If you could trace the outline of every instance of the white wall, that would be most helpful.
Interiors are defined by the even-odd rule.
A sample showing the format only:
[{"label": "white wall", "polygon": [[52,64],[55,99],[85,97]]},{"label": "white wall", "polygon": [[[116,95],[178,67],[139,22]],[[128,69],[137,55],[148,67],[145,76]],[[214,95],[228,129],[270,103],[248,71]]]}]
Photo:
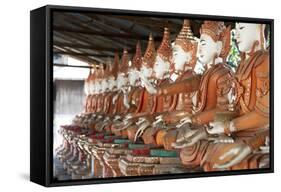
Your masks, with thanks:
[{"label": "white wall", "polygon": [[[187,191],[191,192],[204,191],[216,191],[233,192],[248,191],[252,192],[261,191],[265,192],[271,189],[277,189],[281,174],[280,143],[280,130],[281,122],[280,118],[276,118],[275,129],[275,174],[267,174],[240,176],[235,176],[189,179],[162,181],[113,184],[68,187],[64,187],[48,189],[29,182],[29,101],[29,10],[48,4],[58,4],[67,5],[142,10],[192,13],[201,14],[211,14],[272,18],[276,19],[275,24],[275,53],[280,52],[281,16],[278,0],[257,0],[253,1],[239,0],[228,1],[210,0],[186,0],[182,1],[178,0],[129,0],[125,1],[119,0],[62,0],[58,1],[54,0],[10,0],[1,2],[0,11],[0,39],[0,60],[1,72],[0,79],[2,92],[0,99],[1,120],[0,127],[1,134],[0,145],[0,191],[35,191],[59,191],[82,192],[87,191],[104,192],[123,191],[121,192],[154,191]],[[275,54],[275,85],[281,84],[280,54]],[[279,98],[281,98],[280,90],[276,85],[275,94],[275,113],[278,117],[281,113],[281,106]]]}]

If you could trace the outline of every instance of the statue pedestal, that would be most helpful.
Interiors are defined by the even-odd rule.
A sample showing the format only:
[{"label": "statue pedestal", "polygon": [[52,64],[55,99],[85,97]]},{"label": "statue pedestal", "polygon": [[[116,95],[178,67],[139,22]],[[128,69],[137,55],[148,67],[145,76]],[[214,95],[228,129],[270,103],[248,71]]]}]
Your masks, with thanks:
[{"label": "statue pedestal", "polygon": [[144,155],[142,154],[127,154],[126,157],[120,157],[119,160],[119,167],[122,173],[127,176],[134,176],[139,175],[137,176],[146,175],[152,175],[170,173],[180,173],[187,172],[187,171],[181,164],[180,158],[178,157],[178,153],[175,151],[169,151],[162,149],[148,149],[149,153]]},{"label": "statue pedestal", "polygon": [[112,172],[114,177],[123,176],[122,172],[120,170],[118,163],[118,159],[123,156],[130,153],[130,151],[128,148],[128,143],[132,142],[131,141],[126,139],[115,139],[112,144],[112,147],[108,148],[104,154],[103,158],[108,167],[110,168]]}]

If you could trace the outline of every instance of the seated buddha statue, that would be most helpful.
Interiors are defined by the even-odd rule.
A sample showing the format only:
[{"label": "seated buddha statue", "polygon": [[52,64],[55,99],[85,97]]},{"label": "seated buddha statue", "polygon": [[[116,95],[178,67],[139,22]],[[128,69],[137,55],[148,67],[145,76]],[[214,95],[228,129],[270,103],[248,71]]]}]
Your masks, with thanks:
[{"label": "seated buddha statue", "polygon": [[[158,151],[154,149],[156,142],[152,132],[157,131],[158,127],[150,127],[152,122],[155,120],[155,116],[164,112],[164,110],[168,111],[173,108],[172,105],[174,96],[168,95],[168,97],[164,97],[164,95],[157,95],[152,92],[160,85],[166,85],[166,83],[171,83],[170,77],[171,65],[170,61],[172,54],[172,47],[170,42],[168,29],[165,29],[162,42],[156,53],[151,36],[147,50],[145,53],[141,69],[137,74],[140,74],[144,88],[142,88],[143,92],[143,101],[139,111],[131,116],[133,116],[138,118],[135,124],[130,125],[127,130],[129,139],[135,141],[136,143],[127,145],[132,150],[131,154],[126,157],[130,159],[123,159],[124,156],[119,158],[119,166],[123,174],[128,175],[138,175],[153,174],[153,167],[157,162],[157,167],[162,167],[163,166],[160,162],[165,162],[166,169],[168,166],[168,161],[170,162],[178,163],[175,153],[163,153],[156,157]],[[145,131],[143,135],[145,137],[136,139],[136,130],[142,129]],[[136,165],[135,159],[146,159],[145,162],[140,162]],[[165,157],[169,154],[169,160]],[[146,162],[151,162],[150,165]],[[143,140],[144,144],[140,141]],[[160,157],[162,155],[167,155],[165,156]]]},{"label": "seated buddha statue", "polygon": [[197,42],[191,30],[189,20],[185,19],[183,23],[183,26],[174,43],[173,47],[172,70],[173,72],[170,77],[172,81],[170,84],[161,86],[157,88],[157,94],[160,95],[162,94],[167,95],[174,94],[176,98],[174,100],[174,106],[173,111],[170,111],[162,116],[162,118],[165,122],[165,124],[171,124],[167,127],[171,127],[169,128],[163,129],[157,133],[156,137],[158,146],[164,145],[165,149],[171,149],[171,143],[175,141],[177,133],[178,132],[176,128],[173,124],[179,122],[181,118],[187,114],[192,114],[193,108],[192,98],[196,93],[185,92],[187,90],[179,91],[181,83],[187,79],[191,78],[195,76],[194,68],[197,60],[196,56],[197,48]]},{"label": "seated buddha statue", "polygon": [[104,101],[103,112],[106,116],[110,114],[111,97],[112,90],[110,86],[110,79],[112,75],[112,65],[109,60],[109,62],[107,62],[105,70],[105,77],[102,82],[102,88],[104,92]]},{"label": "seated buddha statue", "polygon": [[[143,87],[141,86],[138,71],[140,71],[141,66],[142,62],[142,57],[140,41],[138,41],[136,47],[136,52],[128,69],[128,81],[129,85],[125,88],[123,90],[123,104],[127,109],[126,108],[126,113],[130,115],[133,114],[139,113],[141,109],[141,103],[143,92]],[[126,130],[133,123],[131,122],[126,121],[126,117],[123,116],[123,120],[122,124],[120,124],[119,128],[116,129],[116,131]]]},{"label": "seated buddha statue", "polygon": [[91,124],[87,127],[94,128],[95,128],[95,124],[102,119],[103,115],[102,113],[103,109],[103,102],[104,98],[102,97],[103,93],[102,86],[102,78],[104,74],[103,74],[104,72],[102,68],[97,68],[95,74],[94,81],[92,81],[91,86],[92,95],[91,102],[91,114],[92,112],[91,118],[89,124]]},{"label": "seated buddha statue", "polygon": [[[136,89],[135,89],[131,96],[131,104],[136,106],[136,111],[128,114],[127,118],[125,118],[125,126],[129,125],[127,129],[127,134],[129,139],[133,141],[135,141],[135,136],[136,132],[138,129],[138,123],[144,120],[143,118],[150,115],[155,101],[154,99],[154,95],[151,94],[145,89],[143,84],[142,84]],[[151,83],[154,83],[153,72],[153,68],[156,58],[156,52],[153,37],[150,33],[149,38],[149,39],[146,50],[141,62],[138,63],[137,66],[140,70],[135,70],[136,74],[140,74],[145,77],[145,79]]]},{"label": "seated buddha statue", "polygon": [[[134,114],[138,113],[138,109],[142,108],[138,106],[140,103],[139,98],[143,95],[138,93],[143,93],[143,88],[136,87],[137,84],[140,84],[137,74],[135,72],[136,70],[140,70],[142,58],[141,53],[140,43],[138,41],[136,48],[136,53],[133,58],[131,65],[129,67],[129,61],[128,56],[126,51],[124,51],[121,61],[119,72],[118,86],[119,90],[116,102],[118,103],[117,113],[120,118],[119,121],[123,122],[124,117],[128,114]],[[122,156],[129,151],[128,146],[124,147],[124,143],[132,142],[126,139],[128,135],[127,128],[123,129],[123,127],[120,129],[118,125],[121,124],[117,121],[113,121],[111,125],[111,131],[117,136],[122,136],[118,138],[115,137],[115,140],[112,140],[112,144],[116,148],[106,150],[103,157],[104,161],[109,167],[114,176],[121,176],[120,170],[118,164],[118,158],[120,155]]]},{"label": "seated buddha statue", "polygon": [[128,92],[129,85],[128,76],[129,62],[130,62],[128,53],[127,49],[124,49],[123,54],[121,60],[121,64],[119,72],[119,81],[118,79],[120,92],[119,101],[119,115],[122,116],[126,115],[128,110],[129,110],[129,106],[128,106],[124,104],[124,100],[125,96]]},{"label": "seated buddha statue", "polygon": [[[175,41],[173,47],[173,53],[172,64],[173,72],[170,78],[175,84],[195,75],[194,68],[197,60],[196,56],[197,50],[197,42],[191,30],[189,20],[185,19],[182,28]],[[178,95],[178,100],[176,108],[177,111],[182,111],[182,110],[187,112],[192,113],[193,105],[191,99],[192,96],[188,93],[183,92]],[[169,93],[167,88],[164,93],[160,93],[164,91],[164,89],[160,89],[163,87],[164,88],[167,86],[161,86],[158,90],[158,94],[169,94],[173,94],[173,91],[169,91]],[[169,87],[173,87],[170,84]]]},{"label": "seated buddha statue", "polygon": [[109,75],[109,80],[108,78],[109,86],[110,93],[106,99],[108,99],[110,102],[110,107],[109,112],[110,116],[116,115],[117,111],[117,107],[116,96],[118,92],[117,87],[117,81],[119,65],[119,56],[117,52],[116,52],[114,56],[114,61],[112,67],[110,71],[111,71]]},{"label": "seated buddha statue", "polygon": [[119,58],[118,53],[115,53],[114,59],[114,63],[108,63],[107,66],[108,66],[107,71],[107,80],[106,93],[104,97],[104,109],[103,109],[105,114],[102,119],[101,126],[102,127],[103,127],[107,126],[112,118],[116,113],[117,106],[116,102],[111,102],[113,101],[113,97],[117,94],[117,87],[116,83],[117,73],[119,62]]},{"label": "seated buddha statue", "polygon": [[[196,61],[196,43],[191,36],[190,32],[190,28],[188,20],[185,20],[181,31],[178,37],[174,46],[174,52],[176,56],[177,61],[177,65],[172,64],[172,54],[172,50],[169,38],[169,34],[166,30],[161,44],[158,50],[158,54],[156,60],[154,68],[155,76],[158,82],[155,86],[154,86],[148,82],[142,77],[146,88],[151,94],[155,94],[156,106],[154,113],[158,115],[152,126],[145,131],[143,139],[146,140],[145,143],[150,143],[148,142],[156,143],[158,147],[163,146],[163,137],[166,133],[167,129],[160,129],[157,125],[161,120],[165,119],[165,124],[169,124],[177,122],[176,117],[182,114],[187,114],[191,113],[192,109],[192,105],[191,96],[193,94],[187,93],[183,93],[178,92],[179,88],[177,85],[179,81],[193,76],[193,67],[184,64],[191,62],[193,66]],[[177,70],[170,70],[176,66]],[[188,51],[183,51],[183,47]],[[193,53],[193,58],[190,57]]]},{"label": "seated buddha statue", "polygon": [[85,103],[85,111],[82,116],[85,116],[83,115],[90,117],[86,120],[89,121],[82,126],[88,127],[89,123],[94,120],[96,116],[95,111],[96,113],[96,102],[97,94],[95,88],[95,81],[97,73],[96,66],[94,65],[90,70],[88,78],[85,80],[84,89],[85,94],[87,95]]},{"label": "seated buddha statue", "polygon": [[128,85],[128,76],[129,58],[127,49],[124,49],[123,54],[121,59],[121,63],[119,66],[117,81],[117,88],[118,92],[117,93],[114,97],[114,101],[112,102],[116,102],[116,113],[114,123],[112,123],[112,131],[116,134],[121,134],[121,132],[117,131],[116,132],[117,126],[115,126],[121,123],[122,123],[122,119],[126,114],[128,109],[126,105],[124,105],[124,95],[126,94]]},{"label": "seated buddha statue", "polygon": [[129,85],[127,90],[127,94],[125,94],[124,100],[124,104],[128,109],[127,113],[138,113],[138,111],[140,108],[138,104],[139,104],[139,101],[137,101],[138,97],[139,97],[137,93],[141,88],[142,90],[140,83],[139,75],[138,73],[140,70],[142,62],[142,54],[140,41],[138,41],[136,45],[136,51],[134,56],[132,60],[131,66],[129,68],[128,73],[128,77]]},{"label": "seated buddha statue", "polygon": [[[94,148],[93,146],[92,150],[93,155],[98,164],[94,166],[99,172],[102,177],[111,177],[117,171],[111,167],[111,164],[106,161],[103,156],[106,151],[117,145],[114,141],[114,139],[117,139],[120,134],[114,131],[115,116],[121,116],[122,109],[120,104],[121,100],[122,93],[122,89],[126,84],[126,78],[125,73],[126,69],[125,69],[123,64],[127,64],[124,61],[124,57],[127,53],[126,49],[121,60],[121,64],[119,66],[119,58],[118,53],[115,53],[115,57],[114,62],[112,67],[105,68],[103,77],[107,79],[107,84],[101,83],[102,87],[101,92],[104,99],[103,104],[103,111],[100,112],[99,116],[101,116],[98,121],[95,121],[95,130],[99,133],[90,138],[93,138]],[[103,79],[101,82],[104,82]]]},{"label": "seated buddha statue", "polygon": [[[160,116],[169,114],[176,110],[178,94],[157,94],[159,87],[165,87],[175,82],[171,79],[172,55],[172,46],[170,40],[170,35],[167,27],[164,31],[164,35],[161,43],[157,51],[156,59],[153,66],[153,70],[155,81],[148,81],[146,77],[142,74],[140,74],[142,82],[146,89],[148,94],[149,94],[154,98],[154,102],[152,106],[152,109],[149,115],[150,119],[144,122],[138,126],[138,130],[136,134],[137,137],[141,137],[145,145],[143,146],[144,148],[137,151],[131,155],[132,159],[128,156],[126,156],[130,159],[120,159],[120,166],[123,166],[127,168],[131,166],[135,173],[128,173],[124,167],[123,172],[130,174],[146,175],[147,174],[158,174],[166,172],[174,172],[182,172],[181,165],[178,163],[180,162],[176,151],[166,151],[158,147],[161,146],[157,136],[160,135],[163,128],[157,124]],[[138,166],[138,172],[134,166],[133,167],[134,158],[141,158],[146,159],[145,162],[139,162]],[[152,161],[155,163],[153,164],[146,163]],[[143,133],[139,132],[142,131]]]},{"label": "seated buddha statue", "polygon": [[97,77],[96,81],[97,85],[96,86],[99,93],[99,96],[97,100],[97,111],[95,112],[102,114],[103,112],[104,94],[104,90],[102,84],[105,77],[105,73],[103,72],[105,72],[104,65],[102,64],[100,64],[100,69],[99,67],[100,72],[100,76]]},{"label": "seated buddha statue", "polygon": [[98,113],[101,113],[98,115],[102,116],[96,124],[95,128],[100,131],[102,131],[105,127],[107,123],[106,119],[110,114],[111,103],[112,93],[109,88],[109,78],[111,71],[110,63],[107,63],[105,70],[104,68],[104,73],[103,78],[101,81],[101,90],[102,94],[103,102],[102,110]]},{"label": "seated buddha statue", "polygon": [[[188,167],[199,167],[202,159],[210,142],[209,134],[207,133],[206,128],[210,122],[214,121],[216,114],[220,112],[235,114],[234,112],[230,111],[229,106],[231,101],[229,96],[231,93],[233,85],[233,73],[229,67],[225,64],[225,60],[230,48],[230,27],[225,27],[224,22],[210,21],[204,21],[200,29],[201,35],[198,50],[198,60],[204,65],[205,70],[200,79],[199,86],[196,95],[193,115],[185,116],[184,123],[180,127],[177,136],[176,142],[172,143],[172,147],[180,149],[180,155],[182,163]],[[187,93],[191,86],[185,82]]]},{"label": "seated buddha statue", "polygon": [[206,171],[215,170],[224,170],[245,169],[269,167],[269,152],[268,141],[270,128],[269,125],[269,97],[270,93],[269,80],[269,53],[265,46],[265,40],[264,36],[265,24],[240,23],[236,23],[235,37],[239,50],[241,53],[241,62],[235,74],[235,87],[234,102],[238,111],[238,116],[234,118],[230,118],[223,122],[215,121],[211,123],[212,127],[207,130],[209,134],[226,134],[233,138],[233,143],[218,143],[212,145],[210,151],[206,155],[202,164]]},{"label": "seated buddha statue", "polygon": [[[167,85],[171,83],[170,74],[171,76],[171,68],[172,48],[170,40],[170,33],[168,28],[165,28],[163,38],[161,43],[157,51],[156,61],[153,69],[155,76],[156,82],[152,84],[146,81],[144,77],[140,78],[144,80],[144,84],[147,89],[153,96],[155,101],[151,113],[152,115],[157,116],[166,112],[169,112],[174,110],[176,102],[176,95],[169,94],[165,95],[164,94],[158,95],[153,93],[157,92],[157,86],[158,87]],[[157,126],[151,126],[147,127],[145,131],[143,127],[139,130],[143,132],[142,138],[146,144],[157,144],[154,136],[160,128]],[[151,89],[155,89],[155,91]]]},{"label": "seated buddha statue", "polygon": [[108,64],[107,68],[103,67],[103,65],[100,66],[102,66],[98,74],[102,73],[98,77],[96,82],[95,82],[97,93],[98,91],[97,108],[96,113],[98,118],[94,121],[95,125],[98,125],[94,127],[100,131],[101,131],[105,128],[110,130],[110,125],[115,116],[119,116],[120,109],[120,104],[119,100],[120,100],[121,87],[123,86],[124,82],[123,73],[121,73],[119,63],[119,57],[118,53],[115,53],[113,65]]}]

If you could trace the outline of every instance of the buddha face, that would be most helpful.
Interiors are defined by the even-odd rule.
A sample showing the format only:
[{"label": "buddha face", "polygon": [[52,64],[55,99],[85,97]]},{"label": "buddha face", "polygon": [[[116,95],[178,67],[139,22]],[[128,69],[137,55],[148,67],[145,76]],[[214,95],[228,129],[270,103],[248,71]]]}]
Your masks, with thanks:
[{"label": "buddha face", "polygon": [[234,39],[235,37],[239,50],[242,52],[246,52],[246,53],[250,52],[255,42],[260,40],[260,33],[259,35],[260,29],[260,24],[246,23],[236,23],[235,32]]},{"label": "buddha face", "polygon": [[129,83],[131,86],[135,86],[137,81],[139,78],[139,76],[136,69],[132,68],[134,69],[130,69],[128,77]]},{"label": "buddha face", "polygon": [[202,34],[200,37],[200,39],[198,51],[198,56],[199,60],[203,65],[210,64],[214,61],[215,58],[219,56],[222,48],[222,42],[220,41],[215,42],[210,36],[206,34]]},{"label": "buddha face", "polygon": [[141,73],[147,78],[151,78],[152,77],[153,69],[149,67],[145,66],[142,66],[141,69]]},{"label": "buddha face", "polygon": [[112,75],[110,78],[109,76],[108,82],[108,86],[109,90],[113,90],[116,85],[116,82],[114,77]]},{"label": "buddha face", "polygon": [[108,83],[106,78],[104,78],[103,80],[102,78],[101,85],[102,89],[101,87],[103,93],[104,92],[108,89]]},{"label": "buddha face", "polygon": [[127,77],[124,77],[126,76],[122,73],[119,73],[117,79],[117,87],[119,90],[125,86],[126,86],[128,82]]},{"label": "buddha face", "polygon": [[191,51],[187,52],[183,50],[181,46],[177,45],[174,45],[173,48],[173,60],[174,66],[176,71],[183,71],[184,69],[184,67],[185,63],[189,63],[191,60]]},{"label": "buddha face", "polygon": [[157,55],[156,60],[156,62],[154,66],[155,77],[158,79],[162,79],[164,75],[168,72],[169,72],[170,63],[168,61],[164,61],[159,55]]}]

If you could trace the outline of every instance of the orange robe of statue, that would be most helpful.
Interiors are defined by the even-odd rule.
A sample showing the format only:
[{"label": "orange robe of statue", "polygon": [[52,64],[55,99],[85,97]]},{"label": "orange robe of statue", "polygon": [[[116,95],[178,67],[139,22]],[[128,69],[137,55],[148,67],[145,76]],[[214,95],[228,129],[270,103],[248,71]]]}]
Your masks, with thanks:
[{"label": "orange robe of statue", "polygon": [[[256,52],[247,59],[241,63],[235,75],[236,79],[235,83],[236,87],[236,101],[239,112],[239,116],[232,120],[236,131],[230,135],[234,137],[236,142],[244,142],[250,146],[253,151],[259,149],[259,147],[265,144],[266,137],[269,136],[269,109],[270,111],[269,102],[270,91],[269,82],[269,52],[262,50]],[[259,168],[259,163],[269,154],[256,154],[251,154],[239,164],[229,168],[230,170],[237,169]],[[212,151],[217,151],[215,156],[219,156],[236,144],[218,144],[213,146]],[[209,154],[204,167],[205,171],[213,170],[213,165],[217,160],[211,158]]]},{"label": "orange robe of statue", "polygon": [[[169,113],[164,116],[164,120],[166,124],[174,125],[179,122],[179,121],[182,117],[182,115],[187,114],[192,114],[193,108],[192,97],[195,93],[185,92],[186,91],[179,92],[178,90],[182,86],[181,82],[189,78],[193,78],[195,74],[192,70],[187,70],[179,76],[175,82],[168,85],[161,86],[159,87],[160,93],[165,91],[165,95],[173,95],[173,103],[171,106]],[[171,147],[171,143],[175,142],[177,136],[178,130],[174,127],[172,127],[167,129],[167,128],[162,130],[157,133],[156,137],[157,145],[160,146],[164,146],[165,149],[169,150],[173,149]],[[199,78],[194,80],[194,84],[196,84],[196,81],[199,82]]]},{"label": "orange robe of statue", "polygon": [[[218,111],[219,112],[227,111],[229,106],[228,95],[232,87],[233,75],[230,69],[227,65],[221,63],[212,66],[208,70],[203,73],[197,93],[197,101],[195,107],[195,114],[191,117],[192,124],[197,125],[203,125],[210,122],[214,121],[215,115]],[[198,167],[207,149],[210,142],[202,140],[190,147],[183,148],[180,152],[180,156],[182,163],[188,167]]]},{"label": "orange robe of statue", "polygon": [[[175,109],[177,102],[177,94],[164,94],[166,95],[160,94],[162,95],[152,95],[154,101],[153,104],[152,109],[150,112],[151,115],[156,116],[165,113],[173,111]],[[145,144],[152,144],[157,145],[156,137],[157,133],[160,129],[157,127],[150,127],[144,131],[142,138],[143,139]],[[159,80],[156,86],[159,87],[169,85],[171,84],[171,80],[169,79],[162,79],[164,80]]]}]

